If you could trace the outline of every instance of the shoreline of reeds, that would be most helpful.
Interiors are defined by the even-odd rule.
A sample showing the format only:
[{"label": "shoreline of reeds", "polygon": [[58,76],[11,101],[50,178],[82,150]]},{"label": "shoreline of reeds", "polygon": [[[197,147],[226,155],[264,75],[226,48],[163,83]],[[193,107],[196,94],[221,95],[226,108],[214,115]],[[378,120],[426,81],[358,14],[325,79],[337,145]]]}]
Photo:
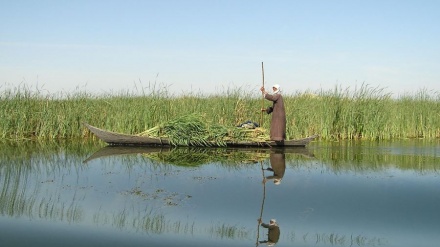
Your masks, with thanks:
[{"label": "shoreline of reeds", "polygon": [[[132,92],[123,92],[104,95],[94,95],[84,91],[70,94],[44,94],[37,90],[32,90],[25,86],[0,90],[0,140],[50,140],[95,138],[81,123],[86,122],[101,128],[123,133],[136,134],[181,116],[194,113],[203,114],[208,122],[229,126],[235,126],[248,120],[260,123],[262,100],[260,93],[254,91],[250,92],[240,88],[228,89],[216,95],[186,94],[177,96],[152,88],[143,89],[140,95]],[[299,92],[283,95],[286,107],[288,140],[318,134],[321,140],[390,140],[408,138],[424,138],[429,139],[440,138],[440,94],[421,90],[411,95],[406,95],[394,98],[382,89],[364,86],[353,90],[336,87],[332,90],[318,90],[314,92]],[[270,115],[263,114],[263,128],[270,128]],[[264,101],[264,106],[269,106],[272,102]]]}]

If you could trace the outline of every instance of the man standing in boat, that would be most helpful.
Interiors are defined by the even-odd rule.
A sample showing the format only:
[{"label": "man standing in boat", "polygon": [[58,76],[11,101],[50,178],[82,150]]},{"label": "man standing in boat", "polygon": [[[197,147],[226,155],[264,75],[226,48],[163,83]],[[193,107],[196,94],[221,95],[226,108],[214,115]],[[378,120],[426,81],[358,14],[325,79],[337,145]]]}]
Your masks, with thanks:
[{"label": "man standing in boat", "polygon": [[284,141],[286,138],[286,116],[284,104],[283,99],[281,92],[280,85],[276,84],[272,87],[274,93],[270,94],[262,86],[260,89],[265,99],[273,102],[273,105],[265,109],[264,108],[260,109],[268,114],[272,114],[270,129],[270,136],[271,140],[276,141]]}]

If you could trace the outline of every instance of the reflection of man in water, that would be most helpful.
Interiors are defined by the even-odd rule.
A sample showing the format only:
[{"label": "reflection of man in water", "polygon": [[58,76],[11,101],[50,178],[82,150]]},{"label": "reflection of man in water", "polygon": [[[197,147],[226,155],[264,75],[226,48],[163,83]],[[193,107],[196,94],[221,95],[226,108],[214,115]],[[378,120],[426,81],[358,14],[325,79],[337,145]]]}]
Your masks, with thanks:
[{"label": "reflection of man in water", "polygon": [[273,172],[273,176],[268,176],[264,178],[264,183],[268,180],[273,180],[274,184],[278,185],[279,184],[280,184],[285,172],[286,165],[285,164],[285,154],[282,152],[275,152],[270,154],[270,162],[271,166],[272,167],[265,169]]},{"label": "reflection of man in water", "polygon": [[258,220],[262,227],[267,228],[268,228],[268,240],[264,241],[260,241],[260,243],[267,243],[267,245],[271,246],[277,243],[279,239],[280,234],[280,230],[278,225],[275,219],[271,219],[269,223],[270,224],[263,223],[262,224],[261,219]]}]

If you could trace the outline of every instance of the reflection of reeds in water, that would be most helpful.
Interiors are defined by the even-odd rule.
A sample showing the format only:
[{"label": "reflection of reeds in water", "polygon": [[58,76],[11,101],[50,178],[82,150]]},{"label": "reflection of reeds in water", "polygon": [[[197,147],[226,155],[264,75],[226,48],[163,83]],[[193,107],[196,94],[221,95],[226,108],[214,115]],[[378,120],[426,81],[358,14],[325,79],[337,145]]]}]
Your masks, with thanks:
[{"label": "reflection of reeds in water", "polygon": [[284,234],[289,242],[294,243],[302,243],[307,245],[320,246],[329,246],[327,245],[336,246],[386,246],[389,242],[383,238],[373,237],[369,237],[361,235],[348,235],[336,233],[313,233],[315,234],[307,233],[303,234],[299,236],[293,231]]},{"label": "reflection of reeds in water", "polygon": [[[15,217],[25,216],[29,218],[36,218],[51,220],[58,220],[70,222],[77,222],[82,220],[83,212],[81,208],[77,203],[84,198],[76,198],[69,204],[60,203],[58,194],[51,194],[41,190],[44,183],[53,183],[53,181],[42,181],[48,168],[56,168],[50,165],[41,167],[31,161],[29,165],[16,165],[12,164],[6,167],[0,167],[0,184],[2,188],[0,196],[0,214]],[[31,178],[31,175],[36,176]]]},{"label": "reflection of reeds in water", "polygon": [[[174,220],[159,212],[155,212],[150,208],[146,208],[142,204],[139,208],[134,204],[128,204],[123,208],[112,212],[106,211],[103,207],[85,210],[80,202],[85,198],[74,196],[70,203],[62,203],[58,201],[59,195],[54,194],[49,197],[41,196],[42,191],[26,191],[16,186],[11,187],[3,187],[0,202],[0,211],[2,215],[7,215],[13,217],[20,217],[25,216],[30,219],[35,219],[35,218],[69,223],[86,224],[94,223],[96,227],[110,226],[123,231],[132,231],[150,234],[176,234],[193,236],[203,234],[207,234],[213,238],[236,240],[247,240],[251,241],[256,235],[255,229],[220,222],[206,226],[193,221]],[[375,238],[368,238],[360,235],[348,238],[341,234],[317,234],[315,240],[321,243],[330,243],[336,246],[338,245],[345,246],[350,243],[354,243],[360,246],[376,245],[385,242],[381,239]],[[295,232],[282,231],[287,236],[294,236]],[[92,222],[88,222],[89,218],[86,214],[91,214]],[[292,238],[288,242],[295,243],[297,239]],[[312,239],[305,236],[304,243]]]},{"label": "reflection of reeds in water", "polygon": [[[421,174],[434,172],[438,173],[439,171],[438,165],[440,162],[440,156],[437,154],[430,155],[421,153],[403,154],[390,153],[386,150],[390,149],[383,143],[385,151],[378,148],[380,144],[375,143],[368,146],[368,142],[353,143],[321,143],[321,148],[317,151],[314,152],[316,159],[321,161],[325,166],[329,167],[331,171],[337,172],[346,171],[378,171],[391,168],[397,168],[401,170],[412,170]],[[418,144],[414,142],[409,142],[396,147],[404,149],[408,144],[410,147],[431,148],[436,146],[436,143],[426,144]]]},{"label": "reflection of reeds in water", "polygon": [[153,213],[150,209],[145,212],[129,212],[126,210],[123,211],[111,214],[100,211],[96,212],[93,216],[93,222],[98,226],[110,225],[111,226],[121,230],[128,230],[133,229],[138,232],[157,234],[171,233],[176,234],[193,235],[196,223],[192,222],[173,221],[169,220],[162,214]]},{"label": "reflection of reeds in water", "polygon": [[207,230],[211,237],[213,237],[223,239],[223,238],[228,239],[237,240],[250,239],[254,236],[252,232],[244,227],[240,227],[233,225],[229,225],[222,223],[224,224],[215,225],[211,225]]},{"label": "reflection of reeds in water", "polygon": [[76,203],[82,198],[76,198],[72,204],[67,205],[59,202],[56,195],[52,194],[46,194],[40,190],[47,183],[53,183],[53,177],[61,178],[59,171],[81,170],[82,167],[79,161],[86,154],[86,150],[91,148],[91,143],[84,143],[80,142],[67,145],[61,142],[57,143],[53,142],[49,142],[45,144],[33,142],[23,142],[18,144],[13,143],[1,143],[0,151],[0,184],[1,188],[0,201],[0,214],[17,217],[24,216],[31,218],[37,217],[44,219],[59,220],[71,222],[81,221],[83,216],[83,211]]},{"label": "reflection of reeds in water", "polygon": [[[2,182],[0,178],[0,183],[3,185],[2,192],[0,196],[0,215],[7,215],[13,217],[20,217],[24,216],[30,218],[36,218],[48,220],[66,221],[70,223],[83,221],[83,211],[76,200],[72,201],[69,205],[62,203],[55,199],[57,195],[49,195],[49,197],[38,197],[42,195],[38,189],[38,185],[29,185],[26,183],[22,188],[21,185],[16,183],[20,180],[15,180],[11,186],[11,188],[8,180]],[[35,188],[33,190],[28,188]]]},{"label": "reflection of reeds in water", "polygon": [[309,236],[304,234],[304,242],[308,242],[310,239],[310,242],[314,240],[314,243],[317,247],[321,244],[336,246],[383,246],[388,242],[384,239],[375,237],[369,238],[365,236],[359,235],[349,235],[351,236],[336,234],[338,233],[317,233],[314,235]]},{"label": "reflection of reeds in water", "polygon": [[63,203],[59,204],[58,202],[54,202],[51,200],[47,200],[47,201],[43,198],[39,203],[37,210],[38,214],[38,218],[47,220],[60,221],[71,223],[78,223],[83,221],[84,215],[84,211],[78,204],[74,203],[67,206]]},{"label": "reflection of reeds in water", "polygon": [[197,166],[205,164],[213,163],[228,164],[228,165],[235,164],[241,164],[250,163],[252,164],[260,160],[264,160],[268,158],[269,153],[237,151],[217,148],[213,149],[189,148],[177,148],[166,152],[160,152],[145,154],[143,156],[148,158],[155,162],[163,164],[171,164],[179,166]]}]

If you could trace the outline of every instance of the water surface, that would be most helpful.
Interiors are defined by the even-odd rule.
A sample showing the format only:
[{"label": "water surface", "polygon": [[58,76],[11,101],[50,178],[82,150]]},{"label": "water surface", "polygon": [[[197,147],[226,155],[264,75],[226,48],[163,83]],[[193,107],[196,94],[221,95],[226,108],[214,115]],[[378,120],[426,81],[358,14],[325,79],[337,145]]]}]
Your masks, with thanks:
[{"label": "water surface", "polygon": [[103,148],[101,143],[41,144],[2,144],[0,160],[0,238],[3,246],[214,246],[267,246],[267,229],[258,225],[258,218],[266,223],[276,218],[281,234],[275,246],[438,246],[440,227],[440,184],[439,171],[440,147],[437,142],[411,140],[396,142],[323,143],[315,142],[304,149],[273,150],[267,149],[212,149]]}]

